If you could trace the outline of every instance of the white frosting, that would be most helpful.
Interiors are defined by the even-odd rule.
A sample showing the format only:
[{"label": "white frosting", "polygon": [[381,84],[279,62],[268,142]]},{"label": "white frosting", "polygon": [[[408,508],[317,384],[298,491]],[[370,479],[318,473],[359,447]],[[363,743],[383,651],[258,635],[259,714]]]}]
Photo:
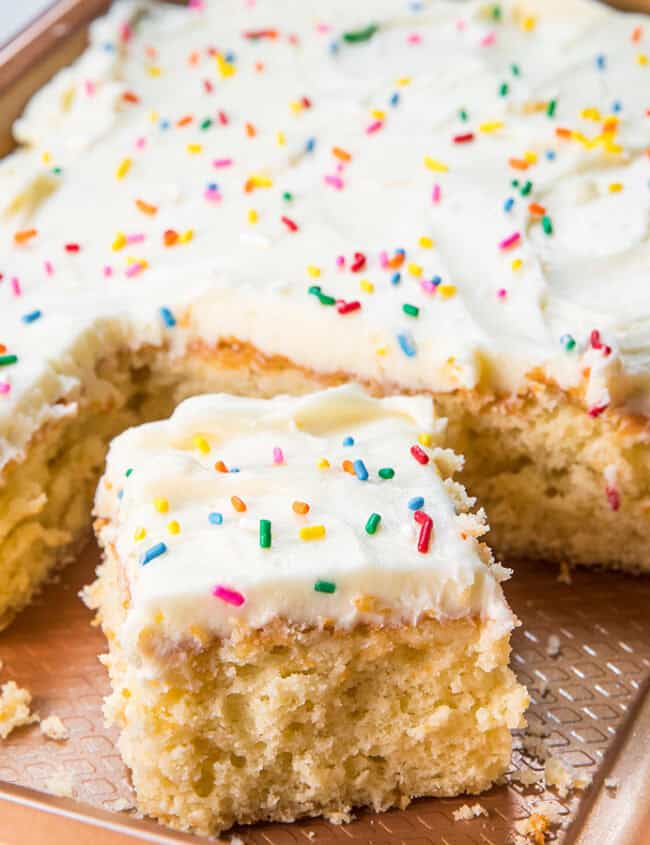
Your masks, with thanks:
[{"label": "white frosting", "polygon": [[[179,356],[193,340],[233,336],[322,372],[338,370],[405,388],[448,391],[459,387],[518,391],[532,367],[541,367],[564,388],[579,387],[593,412],[610,404],[650,412],[649,157],[650,26],[640,16],[626,16],[586,0],[511,0],[495,3],[391,0],[274,3],[269,0],[213,0],[196,9],[121,1],[93,27],[90,49],[37,95],[16,125],[16,136],[29,147],[9,157],[0,168],[3,225],[0,240],[0,340],[19,363],[0,367],[0,465],[21,455],[32,433],[89,379],[94,359],[116,347],[168,341]],[[335,298],[361,301],[361,310],[342,315],[307,292],[313,283]],[[380,253],[407,250],[400,284],[390,284],[394,270],[381,266]],[[343,34],[371,23],[380,27],[368,41],[346,42]],[[554,230],[548,235],[528,208],[531,201],[544,207]],[[193,231],[193,240],[166,248],[162,233]],[[138,238],[117,252],[110,248],[119,232]],[[590,347],[589,336],[596,328],[610,350]],[[357,250],[368,258],[362,273],[349,267]],[[436,275],[449,287],[426,291],[421,284]],[[17,246],[14,233],[34,228],[38,234]],[[159,313],[168,307],[179,323],[168,329]],[[130,259],[148,262],[142,272],[127,274]],[[277,37],[247,38],[245,32],[277,30]],[[518,232],[520,243],[505,251],[498,244]],[[158,208],[153,216],[137,209],[136,199]],[[616,108],[616,134],[602,130]],[[133,162],[121,180],[115,173],[125,158]],[[409,357],[399,343],[402,334],[417,352]],[[403,303],[419,307],[417,318],[402,312]],[[445,163],[445,172],[425,166],[425,159]],[[347,164],[331,152],[334,146],[350,154]],[[29,324],[21,319],[38,309],[43,316]],[[470,131],[476,136],[465,144],[452,140]],[[532,160],[525,172],[508,162]],[[571,139],[557,137],[558,127],[573,131]],[[520,195],[526,179],[533,183],[529,195]],[[289,232],[283,214],[300,227]],[[565,335],[577,344],[567,351]],[[206,185],[219,184],[206,198]]]},{"label": "white frosting", "polygon": [[[455,455],[438,447],[442,426],[433,420],[431,401],[425,397],[373,399],[354,386],[345,386],[300,398],[248,399],[219,394],[195,397],[182,403],[170,419],[130,429],[112,441],[105,477],[98,489],[95,513],[108,521],[100,532],[103,545],[113,545],[132,597],[121,635],[129,648],[145,625],[153,625],[172,642],[191,638],[196,627],[222,635],[241,622],[258,628],[278,617],[297,624],[321,624],[328,619],[345,628],[359,621],[416,621],[424,611],[443,619],[473,614],[489,622],[492,635],[501,636],[514,625],[499,584],[507,571],[481,562],[476,536],[486,529],[481,517],[470,515],[452,483],[442,477],[436,463],[454,464]],[[415,497],[423,497],[419,509],[434,520],[430,544],[418,551],[420,526],[415,517]],[[431,446],[419,447],[431,459],[423,465],[409,451],[422,434],[431,437]],[[365,481],[342,468],[343,460],[363,460],[369,477]],[[263,549],[260,539],[260,519],[271,522],[271,545]],[[302,540],[300,530],[307,526],[324,526],[324,537]],[[382,517],[374,533],[366,531],[367,518],[375,512]],[[235,605],[213,593],[218,587],[235,593]],[[162,542],[166,549],[147,563],[147,552]],[[319,580],[335,586],[335,592],[316,591]],[[310,505],[307,514],[296,513],[295,501]],[[237,495],[247,508],[239,512],[230,500]],[[393,478],[381,478],[377,471],[390,466]],[[215,462],[222,461],[230,472],[215,471]],[[372,604],[358,605],[363,596]],[[330,467],[318,466],[324,457]]]}]

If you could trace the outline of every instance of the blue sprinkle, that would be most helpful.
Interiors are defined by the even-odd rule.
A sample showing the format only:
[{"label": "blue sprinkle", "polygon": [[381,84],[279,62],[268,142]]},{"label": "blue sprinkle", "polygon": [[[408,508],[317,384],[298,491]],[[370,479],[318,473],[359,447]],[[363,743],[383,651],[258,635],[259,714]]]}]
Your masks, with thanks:
[{"label": "blue sprinkle", "polygon": [[546,151],[546,156],[547,160],[552,161],[556,159],[556,155],[555,151],[551,150]]},{"label": "blue sprinkle", "polygon": [[406,253],[404,248],[398,248],[394,251],[399,255],[404,256]]},{"label": "blue sprinkle", "polygon": [[424,503],[424,498],[420,496],[412,497],[408,502],[408,508],[414,511],[418,510],[423,507]]},{"label": "blue sprinkle", "polygon": [[166,307],[160,307],[160,313],[162,318],[165,324],[168,328],[173,328],[176,324],[176,320],[170,309]]},{"label": "blue sprinkle", "polygon": [[347,436],[343,439],[342,444],[344,446],[350,446],[354,445],[354,438],[351,436]]},{"label": "blue sprinkle", "polygon": [[170,128],[171,124],[169,120],[167,119],[161,119],[159,123],[159,128],[163,130],[166,130]]},{"label": "blue sprinkle", "polygon": [[356,459],[353,464],[354,468],[357,478],[361,481],[366,481],[369,477],[367,469],[362,459]]},{"label": "blue sprinkle", "polygon": [[113,52],[114,50],[114,46],[111,42],[106,42],[102,45],[102,49],[107,52]]},{"label": "blue sprinkle", "polygon": [[224,58],[226,62],[231,63],[235,62],[236,58],[236,56],[234,52],[233,51],[229,51],[225,53]]},{"label": "blue sprinkle", "polygon": [[42,312],[39,310],[35,310],[22,316],[22,321],[27,324],[33,323],[37,320],[42,316]]},{"label": "blue sprinkle", "polygon": [[124,494],[124,490],[122,489],[120,489],[117,494],[118,501],[119,500],[121,500],[123,498]]},{"label": "blue sprinkle", "polygon": [[229,470],[230,473],[238,473],[240,472],[240,468],[236,467],[231,467]]},{"label": "blue sprinkle", "polygon": [[307,140],[305,144],[305,150],[307,153],[311,153],[315,149],[316,143],[316,139],[313,137]]},{"label": "blue sprinkle", "polygon": [[401,281],[401,275],[399,272],[395,272],[391,278],[391,284],[394,285],[398,285]]},{"label": "blue sprinkle", "polygon": [[422,3],[417,0],[413,0],[413,2],[410,2],[409,6],[412,12],[418,12],[422,10]]},{"label": "blue sprinkle", "polygon": [[441,284],[442,280],[443,279],[437,274],[432,277],[431,281],[436,287]]},{"label": "blue sprinkle", "polygon": [[400,100],[400,97],[399,92],[395,92],[391,97],[389,101],[390,105],[394,107],[398,105]]},{"label": "blue sprinkle", "polygon": [[214,525],[221,525],[223,522],[223,515],[219,512],[211,512],[208,517],[209,522]]},{"label": "blue sprinkle", "polygon": [[165,543],[161,542],[149,548],[143,555],[141,559],[141,565],[143,566],[151,562],[151,561],[167,552],[167,547]]},{"label": "blue sprinkle", "polygon": [[510,212],[514,205],[515,200],[511,197],[510,197],[505,200],[503,207],[505,212]]},{"label": "blue sprinkle", "polygon": [[207,184],[207,189],[211,191],[217,191],[219,188],[218,183],[214,182],[212,182]]},{"label": "blue sprinkle", "polygon": [[402,334],[398,334],[397,337],[398,342],[402,350],[407,357],[414,357],[417,353],[416,347],[411,335],[406,333]]},{"label": "blue sprinkle", "polygon": [[596,65],[599,70],[604,70],[606,66],[606,58],[604,54],[599,54],[596,58]]},{"label": "blue sprinkle", "polygon": [[338,54],[340,50],[340,45],[338,41],[334,41],[329,44],[329,51],[334,55]]},{"label": "blue sprinkle", "polygon": [[616,113],[620,113],[622,110],[622,105],[621,101],[617,100],[612,103],[612,111]]}]

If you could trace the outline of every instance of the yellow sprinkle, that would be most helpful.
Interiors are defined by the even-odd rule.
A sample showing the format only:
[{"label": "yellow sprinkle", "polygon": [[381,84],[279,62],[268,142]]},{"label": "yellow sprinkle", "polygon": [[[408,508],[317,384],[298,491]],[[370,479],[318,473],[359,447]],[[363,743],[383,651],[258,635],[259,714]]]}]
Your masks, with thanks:
[{"label": "yellow sprinkle", "polygon": [[189,154],[197,154],[203,151],[203,147],[201,144],[195,143],[188,143],[186,149]]},{"label": "yellow sprinkle", "polygon": [[594,107],[590,107],[582,110],[581,113],[581,118],[587,120],[591,120],[598,121],[602,119],[600,113],[598,109]]},{"label": "yellow sprinkle", "polygon": [[375,109],[371,110],[371,114],[374,119],[377,120],[382,121],[386,118],[386,114],[383,110],[379,110]]},{"label": "yellow sprinkle", "polygon": [[112,251],[118,251],[123,249],[127,242],[125,234],[122,232],[118,232],[112,244]]},{"label": "yellow sprinkle", "polygon": [[403,76],[404,77],[400,77],[396,80],[396,84],[401,87],[403,87],[408,86],[411,82],[411,77]]},{"label": "yellow sprinkle", "polygon": [[169,522],[167,527],[170,534],[175,535],[180,533],[181,531],[180,525],[177,520],[173,520]]},{"label": "yellow sprinkle", "polygon": [[194,233],[191,228],[180,235],[179,240],[182,243],[186,243],[191,241],[194,237]]},{"label": "yellow sprinkle", "polygon": [[418,435],[418,441],[422,446],[429,447],[432,445],[432,434],[424,432]]},{"label": "yellow sprinkle", "polygon": [[359,284],[361,290],[369,294],[373,293],[375,288],[373,283],[366,279],[362,279]]},{"label": "yellow sprinkle", "polygon": [[147,73],[152,77],[159,77],[161,74],[161,70],[159,66],[151,66],[147,67]]},{"label": "yellow sprinkle", "polygon": [[116,178],[119,180],[123,179],[127,175],[132,165],[132,159],[127,157],[122,160],[117,169],[116,174]]},{"label": "yellow sprinkle", "polygon": [[148,116],[151,123],[157,123],[160,117],[159,112],[153,110],[151,111],[150,111]]},{"label": "yellow sprinkle", "polygon": [[614,182],[616,183],[611,183],[609,186],[609,191],[612,193],[617,193],[623,190],[623,185],[619,182]]},{"label": "yellow sprinkle", "polygon": [[131,697],[131,693],[129,689],[125,688],[123,688],[121,693],[123,697],[128,699],[129,698]]},{"label": "yellow sprinkle", "polygon": [[293,101],[289,103],[290,110],[295,114],[299,113],[304,107],[302,101]]},{"label": "yellow sprinkle", "polygon": [[313,278],[318,278],[321,274],[321,270],[317,266],[311,265],[307,265],[307,271],[308,275]]},{"label": "yellow sprinkle", "polygon": [[221,54],[217,54],[216,59],[218,69],[220,74],[222,78],[227,78],[233,76],[236,72],[236,67],[231,63],[227,62]]},{"label": "yellow sprinkle", "polygon": [[169,504],[167,498],[156,497],[154,500],[154,507],[159,513],[163,513],[167,512],[169,508]]},{"label": "yellow sprinkle", "polygon": [[322,539],[325,536],[326,532],[325,526],[321,525],[310,525],[308,526],[304,526],[300,528],[299,533],[300,539],[307,541]]},{"label": "yellow sprinkle", "polygon": [[164,619],[164,615],[161,611],[157,611],[154,616],[154,620],[155,624],[160,624],[162,623]]},{"label": "yellow sprinkle", "polygon": [[495,131],[501,128],[503,128],[504,124],[502,121],[492,121],[480,124],[479,129],[481,132],[488,133]]},{"label": "yellow sprinkle", "polygon": [[137,264],[141,265],[141,269],[147,269],[149,265],[146,259],[135,257],[137,256],[126,256],[126,263],[129,265]]},{"label": "yellow sprinkle", "polygon": [[434,243],[431,237],[425,236],[421,236],[418,241],[420,248],[433,248]]},{"label": "yellow sprinkle", "polygon": [[42,160],[44,164],[47,164],[51,162],[52,158],[50,153],[46,151],[42,153]]},{"label": "yellow sprinkle", "polygon": [[513,260],[511,264],[512,270],[516,271],[520,269],[521,268],[523,264],[523,260],[521,258],[517,258]]},{"label": "yellow sprinkle", "polygon": [[317,467],[320,469],[326,469],[330,468],[330,464],[328,460],[326,458],[322,458],[317,462]]},{"label": "yellow sprinkle", "polygon": [[136,542],[139,541],[143,540],[146,536],[146,531],[143,527],[139,527],[135,529],[134,535],[134,539]]},{"label": "yellow sprinkle", "polygon": [[532,151],[526,151],[524,154],[524,158],[528,163],[533,164],[537,163],[538,159],[538,155]]},{"label": "yellow sprinkle", "polygon": [[193,443],[196,448],[204,454],[208,454],[210,451],[210,446],[208,442],[204,436],[200,435],[195,435],[193,438]]},{"label": "yellow sprinkle", "polygon": [[386,346],[380,346],[382,347],[377,347],[376,351],[375,349],[377,355],[381,356],[385,356],[387,354],[388,350]]},{"label": "yellow sprinkle", "polygon": [[254,209],[249,209],[247,213],[247,218],[249,223],[252,224],[257,223],[258,219],[259,219],[258,214],[258,212]]},{"label": "yellow sprinkle", "polygon": [[451,284],[442,284],[437,287],[438,293],[445,298],[449,298],[455,295],[457,289],[455,285]]},{"label": "yellow sprinkle", "polygon": [[649,60],[647,55],[645,54],[638,54],[636,59],[638,64],[642,66],[646,66],[647,65]]},{"label": "yellow sprinkle", "polygon": [[412,276],[419,277],[422,275],[423,270],[422,266],[414,262],[409,262],[407,265],[407,270]]},{"label": "yellow sprinkle", "polygon": [[283,146],[286,144],[286,138],[284,132],[280,131],[279,130],[276,134],[276,138],[278,145]]},{"label": "yellow sprinkle", "polygon": [[524,31],[529,32],[535,29],[537,21],[534,16],[527,16],[523,18],[521,23],[521,27]]},{"label": "yellow sprinkle", "polygon": [[424,165],[430,170],[437,172],[448,172],[448,166],[442,162],[431,157],[432,156],[427,155],[424,159]]}]

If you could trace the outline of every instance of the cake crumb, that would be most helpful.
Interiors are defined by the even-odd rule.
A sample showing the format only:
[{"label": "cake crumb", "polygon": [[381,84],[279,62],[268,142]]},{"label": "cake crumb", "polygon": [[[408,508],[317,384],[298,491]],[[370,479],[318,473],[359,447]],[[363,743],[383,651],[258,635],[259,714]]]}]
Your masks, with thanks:
[{"label": "cake crumb", "polygon": [[576,773],[573,768],[564,763],[560,758],[551,756],[545,762],[544,776],[547,787],[556,789],[559,796],[562,798],[566,797],[569,791],[573,789],[583,790],[591,783],[591,776],[585,773]]},{"label": "cake crumb", "polygon": [[511,781],[527,787],[539,784],[543,778],[543,772],[539,770],[534,770],[528,767],[519,769],[512,773],[510,777]]},{"label": "cake crumb", "polygon": [[551,833],[552,828],[559,825],[562,818],[557,809],[557,805],[547,801],[540,801],[534,806],[534,811],[527,818],[515,822],[515,830],[522,836],[526,842],[532,841],[537,845],[544,845],[547,841],[547,834]]},{"label": "cake crumb", "polygon": [[35,722],[39,720],[38,715],[31,713],[30,708],[32,697],[29,691],[20,687],[13,681],[9,681],[0,687],[0,738],[5,740],[15,728]]},{"label": "cake crumb", "polygon": [[44,736],[55,741],[64,741],[69,739],[69,732],[59,717],[55,715],[51,715],[46,718],[41,720],[40,725],[40,729]]},{"label": "cake crumb", "polygon": [[73,781],[70,775],[66,771],[61,771],[47,780],[44,785],[45,791],[57,797],[66,797],[70,798],[74,797]]},{"label": "cake crumb", "polygon": [[547,642],[546,648],[546,652],[549,657],[556,657],[560,654],[561,648],[561,641],[557,635],[550,635]]},{"label": "cake crumb", "polygon": [[134,802],[124,797],[120,797],[111,802],[107,805],[107,809],[113,812],[123,812],[131,810],[135,808]]},{"label": "cake crumb", "polygon": [[608,790],[616,792],[619,788],[620,784],[620,779],[613,777],[609,777],[604,779],[604,787]]},{"label": "cake crumb", "polygon": [[452,813],[454,821],[467,821],[482,816],[488,816],[488,812],[481,804],[477,803],[473,805],[464,804]]}]

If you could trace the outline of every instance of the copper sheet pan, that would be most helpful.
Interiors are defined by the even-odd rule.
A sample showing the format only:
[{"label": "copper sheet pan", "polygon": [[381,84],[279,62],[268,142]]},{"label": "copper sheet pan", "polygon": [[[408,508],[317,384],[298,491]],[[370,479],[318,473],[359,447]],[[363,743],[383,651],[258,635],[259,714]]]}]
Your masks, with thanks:
[{"label": "copper sheet pan", "polygon": [[[410,845],[500,845],[512,842],[515,822],[525,818],[544,800],[552,801],[564,821],[550,839],[572,845],[643,845],[650,842],[650,694],[646,694],[650,669],[650,580],[593,572],[574,573],[572,585],[558,583],[555,572],[541,565],[521,564],[506,591],[523,624],[514,635],[513,666],[533,696],[528,723],[548,730],[547,746],[567,763],[594,776],[593,784],[585,793],[571,792],[565,799],[536,787],[524,788],[510,780],[479,799],[490,815],[467,822],[455,822],[451,814],[467,800],[419,800],[405,811],[376,815],[362,812],[352,824],[337,827],[318,820],[286,825],[266,825],[235,832],[249,845],[289,845],[295,843],[402,843]],[[106,674],[96,657],[105,649],[105,641],[76,595],[79,588],[90,581],[98,559],[95,544],[0,637],[1,683],[11,678],[34,694],[33,709],[42,716],[59,714],[72,736],[61,744],[43,738],[37,726],[19,729],[0,745],[0,845],[55,843],[110,845],[137,841],[163,843],[206,841],[174,833],[129,811],[115,812],[120,799],[132,801],[127,774],[114,745],[116,733],[104,727],[100,704],[109,687]],[[0,46],[0,155],[11,148],[10,124],[35,90],[84,48],[87,23],[108,6],[110,0],[60,0],[8,45]],[[48,780],[65,771],[73,781],[74,798],[55,797],[44,792]],[[521,754],[521,736],[516,738],[512,772],[544,765]],[[650,12],[650,0],[614,0],[613,4]],[[562,651],[553,658],[545,649],[550,634],[560,637]],[[618,780],[617,791],[605,787],[605,778]]]}]

